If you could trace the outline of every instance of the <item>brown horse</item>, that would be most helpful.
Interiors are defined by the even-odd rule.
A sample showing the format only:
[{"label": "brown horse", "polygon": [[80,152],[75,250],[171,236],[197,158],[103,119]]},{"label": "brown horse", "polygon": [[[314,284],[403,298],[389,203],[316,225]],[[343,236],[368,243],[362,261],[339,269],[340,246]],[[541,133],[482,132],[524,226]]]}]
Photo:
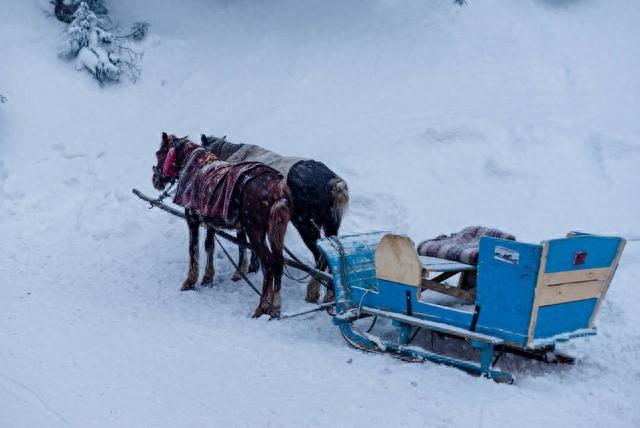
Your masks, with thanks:
[{"label": "brown horse", "polygon": [[[190,236],[189,247],[190,261],[188,275],[182,287],[182,291],[194,289],[198,277],[199,240],[198,235],[200,225],[203,221],[225,228],[233,228],[243,232],[248,236],[250,245],[260,259],[264,277],[261,299],[253,317],[267,314],[277,318],[280,314],[281,303],[280,292],[284,261],[283,252],[284,238],[292,207],[292,202],[289,189],[277,171],[269,169],[242,183],[241,189],[235,193],[231,202],[236,204],[237,214],[234,224],[220,224],[220,220],[208,217],[187,204],[183,204]],[[157,162],[153,169],[153,186],[161,192],[170,181],[180,178],[178,186],[178,193],[185,176],[180,174],[186,166],[194,168],[193,164],[186,165],[203,151],[200,146],[185,138],[181,138],[163,133],[160,148],[156,153]],[[203,285],[212,284],[214,275],[213,257],[215,232],[208,227],[205,241],[206,267],[202,281]],[[202,167],[222,167],[231,170],[235,167],[218,159],[208,151]],[[198,194],[194,197],[205,198],[212,196]],[[256,166],[269,168],[261,164]]]},{"label": "brown horse", "polygon": [[[316,260],[316,269],[323,271],[329,266],[316,247],[316,242],[324,231],[325,236],[336,236],[349,202],[349,193],[347,183],[323,163],[311,159],[283,156],[259,146],[227,142],[225,138],[201,135],[202,145],[222,160],[234,163],[250,161],[260,161],[276,169],[284,176],[291,191],[293,206],[291,221]],[[308,283],[306,301],[310,303],[317,303],[320,295],[320,283],[315,277]],[[248,265],[244,248],[239,253],[239,265],[242,272],[257,270],[254,253]],[[329,286],[324,298],[325,303],[335,299],[333,291]],[[236,272],[233,279],[241,279],[240,273]],[[241,233],[237,236],[241,240],[245,239]]]}]

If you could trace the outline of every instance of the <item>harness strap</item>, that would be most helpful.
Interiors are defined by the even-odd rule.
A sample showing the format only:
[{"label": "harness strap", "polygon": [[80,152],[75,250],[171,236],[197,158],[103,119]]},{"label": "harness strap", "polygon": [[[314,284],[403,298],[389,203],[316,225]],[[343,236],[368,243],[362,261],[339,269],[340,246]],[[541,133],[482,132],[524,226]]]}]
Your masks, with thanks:
[{"label": "harness strap", "polygon": [[215,240],[221,248],[224,253],[231,263],[236,269],[236,270],[240,275],[245,282],[258,294],[258,296],[262,297],[262,295],[254,285],[241,270],[239,266],[238,266],[222,244],[216,235],[214,235]]}]

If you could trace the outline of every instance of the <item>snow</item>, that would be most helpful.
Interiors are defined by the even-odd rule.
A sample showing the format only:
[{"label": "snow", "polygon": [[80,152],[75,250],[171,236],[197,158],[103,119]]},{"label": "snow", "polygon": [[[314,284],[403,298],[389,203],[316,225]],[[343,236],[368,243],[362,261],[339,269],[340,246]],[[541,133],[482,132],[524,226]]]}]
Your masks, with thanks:
[{"label": "snow", "polygon": [[[249,319],[257,301],[249,287],[229,281],[233,268],[217,252],[217,285],[189,293],[178,292],[187,268],[186,228],[182,221],[147,207],[130,193],[132,186],[151,193],[151,168],[162,131],[198,138],[200,133],[228,136],[229,141],[261,144],[280,153],[321,159],[348,181],[352,198],[342,233],[390,229],[409,234],[415,241],[476,224],[498,227],[531,242],[561,236],[571,229],[638,237],[640,134],[640,52],[637,47],[640,12],[637,2],[580,0],[472,1],[462,9],[448,1],[309,1],[237,2],[112,0],[109,14],[126,29],[137,18],[151,23],[139,83],[100,86],[86,73],[78,72],[55,56],[64,26],[42,12],[46,1],[5,2],[0,10],[0,82],[8,103],[0,105],[0,402],[0,426],[451,426],[640,426],[640,317],[635,304],[640,298],[640,248],[636,239],[628,244],[598,322],[598,336],[571,341],[561,349],[579,357],[576,366],[552,366],[508,356],[498,365],[515,373],[517,385],[504,386],[435,364],[416,365],[349,349],[328,316],[320,314],[278,322]],[[304,287],[285,279],[282,310],[289,313],[303,308]],[[286,240],[299,255],[310,259],[293,229]]]}]

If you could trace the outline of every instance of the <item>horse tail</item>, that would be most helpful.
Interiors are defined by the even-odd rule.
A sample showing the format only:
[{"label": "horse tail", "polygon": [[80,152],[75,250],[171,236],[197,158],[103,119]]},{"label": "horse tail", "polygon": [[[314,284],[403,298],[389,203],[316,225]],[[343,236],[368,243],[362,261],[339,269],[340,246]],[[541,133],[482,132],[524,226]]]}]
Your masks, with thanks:
[{"label": "horse tail", "polygon": [[334,222],[334,226],[336,234],[340,226],[343,217],[347,209],[349,202],[349,193],[347,184],[341,177],[336,177],[330,180],[331,206],[331,215]]},{"label": "horse tail", "polygon": [[283,180],[273,180],[269,190],[270,206],[270,213],[268,229],[268,237],[271,250],[276,258],[283,258],[282,252],[284,247],[284,238],[289,220],[291,215],[292,207],[292,200],[289,188]]}]

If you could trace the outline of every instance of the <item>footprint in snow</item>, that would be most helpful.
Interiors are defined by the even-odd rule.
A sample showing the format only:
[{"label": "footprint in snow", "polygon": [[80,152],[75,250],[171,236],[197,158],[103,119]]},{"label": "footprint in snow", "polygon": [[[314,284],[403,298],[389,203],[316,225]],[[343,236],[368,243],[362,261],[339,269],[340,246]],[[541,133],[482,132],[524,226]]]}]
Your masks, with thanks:
[{"label": "footprint in snow", "polygon": [[51,150],[52,150],[61,154],[61,155],[64,159],[71,160],[79,158],[85,157],[88,155],[85,153],[75,153],[68,150],[67,149],[65,145],[60,143],[58,143],[50,146]]}]

